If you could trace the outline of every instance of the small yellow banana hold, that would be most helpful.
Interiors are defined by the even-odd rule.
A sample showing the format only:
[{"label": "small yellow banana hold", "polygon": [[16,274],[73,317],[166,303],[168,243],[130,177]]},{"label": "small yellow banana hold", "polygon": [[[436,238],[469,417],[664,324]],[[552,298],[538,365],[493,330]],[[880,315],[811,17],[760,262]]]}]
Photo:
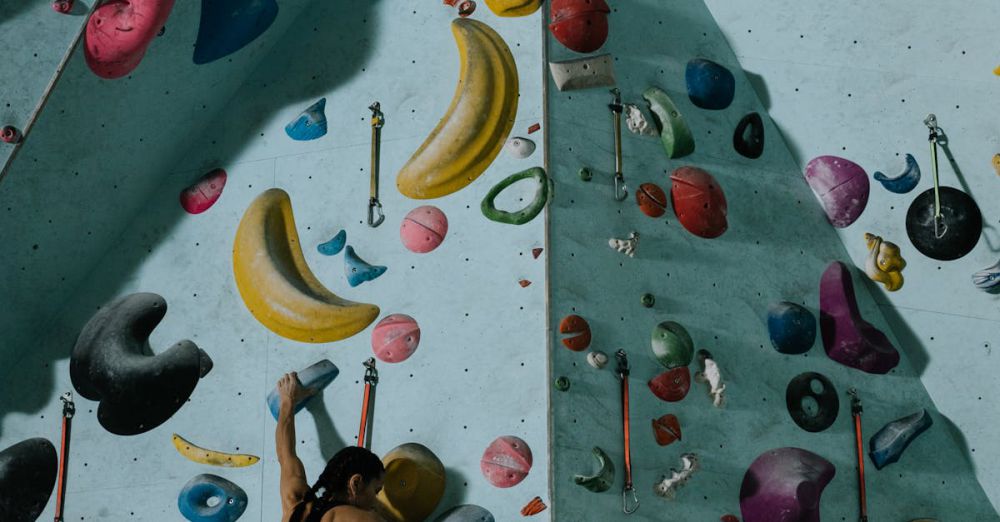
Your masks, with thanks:
[{"label": "small yellow banana hold", "polygon": [[502,17],[517,17],[530,15],[540,8],[542,0],[486,0],[486,4],[493,13]]},{"label": "small yellow banana hold", "polygon": [[245,454],[232,454],[203,448],[193,444],[177,434],[173,434],[172,439],[173,444],[179,453],[186,458],[197,463],[215,466],[230,467],[245,467],[257,463],[260,459],[256,456]]},{"label": "small yellow banana hold", "polygon": [[450,24],[458,47],[461,66],[455,95],[444,117],[398,173],[397,187],[404,196],[416,199],[438,198],[455,192],[468,185],[481,175],[497,156],[513,126],[518,104],[518,74],[512,54],[501,36],[486,24],[470,18],[459,18]]},{"label": "small yellow banana hold", "polygon": [[280,189],[270,189],[258,196],[247,209],[238,227],[233,250],[233,262],[235,281],[244,303],[257,320],[277,334],[296,341],[315,343],[331,342],[347,338],[365,329],[380,313],[378,306],[350,301],[337,296],[322,285],[308,267],[301,249],[288,193]]}]

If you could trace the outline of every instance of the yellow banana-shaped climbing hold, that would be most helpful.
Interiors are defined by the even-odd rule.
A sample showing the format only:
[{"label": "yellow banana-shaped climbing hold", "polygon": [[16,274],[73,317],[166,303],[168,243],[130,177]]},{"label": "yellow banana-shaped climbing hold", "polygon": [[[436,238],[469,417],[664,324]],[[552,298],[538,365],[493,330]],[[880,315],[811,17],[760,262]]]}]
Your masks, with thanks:
[{"label": "yellow banana-shaped climbing hold", "polygon": [[542,0],[486,0],[486,4],[493,13],[502,17],[517,17],[530,15],[540,8]]},{"label": "yellow banana-shaped climbing hold", "polygon": [[906,267],[906,262],[901,256],[899,247],[895,244],[884,240],[880,237],[866,232],[865,238],[869,251],[865,265],[865,273],[874,281],[883,284],[888,291],[895,291],[900,289],[904,282],[902,271]]},{"label": "yellow banana-shaped climbing hold", "polygon": [[397,186],[402,194],[413,199],[428,199],[442,197],[462,189],[481,175],[497,156],[513,126],[518,104],[518,75],[513,57],[502,37],[486,24],[471,18],[461,18],[453,21],[451,25],[459,52],[461,67],[456,91],[450,106],[441,121],[398,173]]},{"label": "yellow banana-shaped climbing hold", "polygon": [[288,194],[280,189],[270,189],[259,195],[246,210],[237,230],[233,252],[233,265],[236,284],[246,306],[258,321],[278,335],[301,342],[318,343],[331,342],[351,337],[365,328],[379,315],[378,306],[350,301],[337,296],[322,285],[308,267],[301,249]]},{"label": "yellow banana-shaped climbing hold", "polygon": [[245,454],[234,454],[211,450],[197,446],[177,434],[173,434],[172,439],[173,444],[178,452],[187,459],[201,464],[226,467],[245,467],[257,463],[260,459],[256,456]]}]

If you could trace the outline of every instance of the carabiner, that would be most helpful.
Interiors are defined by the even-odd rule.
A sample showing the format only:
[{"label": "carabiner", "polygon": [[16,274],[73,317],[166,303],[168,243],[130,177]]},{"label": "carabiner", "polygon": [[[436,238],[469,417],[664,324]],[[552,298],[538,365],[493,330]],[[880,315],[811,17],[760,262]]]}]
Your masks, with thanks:
[{"label": "carabiner", "polygon": [[614,97],[612,102],[608,106],[612,113],[613,119],[615,137],[615,159],[614,198],[617,201],[622,201],[626,199],[627,195],[627,188],[624,181],[622,163],[621,126],[621,117],[624,107],[621,101],[620,91],[616,88],[609,90]]},{"label": "carabiner", "polygon": [[938,160],[937,146],[940,135],[935,114],[931,113],[924,120],[924,124],[929,128],[929,139],[934,187],[934,232],[937,239],[943,238],[947,231],[948,227],[944,221],[941,209],[939,187]]},{"label": "carabiner", "polygon": [[[640,503],[637,497],[634,487],[632,485],[628,485],[622,490],[623,508],[623,512],[626,514],[631,514],[635,512],[638,508]],[[630,491],[633,503],[633,507],[629,510],[628,494]]]},{"label": "carabiner", "polygon": [[[374,228],[379,226],[384,221],[385,217],[383,212],[381,203],[376,198],[370,198],[368,209],[368,213],[367,222],[370,227]],[[378,217],[375,219],[376,212]]]},{"label": "carabiner", "polygon": [[625,184],[623,175],[621,173],[617,173],[614,178],[615,200],[618,201],[622,201],[626,199],[628,194],[627,185]]},{"label": "carabiner", "polygon": [[[381,129],[384,125],[385,119],[383,114],[380,109],[380,103],[376,101],[368,107],[372,111],[371,122],[371,132],[372,130],[371,146],[370,198],[368,208],[368,217],[367,222],[370,227],[374,228],[379,226],[384,220],[384,216],[379,198],[379,173]],[[378,219],[375,219],[375,212],[377,209]]]}]

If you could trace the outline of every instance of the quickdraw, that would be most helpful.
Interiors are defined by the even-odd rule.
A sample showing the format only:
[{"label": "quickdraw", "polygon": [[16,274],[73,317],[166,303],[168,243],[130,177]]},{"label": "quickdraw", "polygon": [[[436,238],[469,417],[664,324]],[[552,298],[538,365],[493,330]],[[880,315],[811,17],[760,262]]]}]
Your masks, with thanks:
[{"label": "quickdraw", "polygon": [[854,423],[854,427],[858,460],[859,488],[860,522],[868,522],[864,465],[864,454],[862,438],[861,415],[863,410],[860,399],[855,388],[850,388],[847,393],[851,398],[851,410]]},{"label": "quickdraw", "polygon": [[932,171],[934,186],[934,216],[933,214],[935,236],[939,239],[943,237],[947,230],[947,226],[943,221],[943,215],[941,212],[940,191],[938,169],[938,156],[937,151],[939,135],[939,129],[935,114],[930,114],[925,118],[924,123],[929,128],[929,134],[928,138],[930,147]]},{"label": "quickdraw", "polygon": [[616,201],[622,201],[626,199],[628,192],[623,176],[622,161],[621,128],[621,118],[624,107],[622,103],[619,89],[616,88],[609,90],[614,97],[612,102],[608,106],[612,113],[614,126],[615,138],[615,164],[614,187],[614,197]]},{"label": "quickdraw", "polygon": [[371,438],[374,416],[374,408],[376,389],[378,382],[378,374],[375,364],[375,358],[370,358],[363,363],[366,369],[364,379],[365,385],[364,390],[362,411],[357,446],[371,449]]},{"label": "quickdraw", "polygon": [[[623,416],[625,483],[622,492],[623,512],[628,515],[633,513],[639,508],[639,501],[632,480],[632,471],[630,453],[629,395],[629,387],[628,378],[630,371],[626,353],[622,348],[616,352],[617,365],[617,374],[621,381]],[[630,510],[629,495],[631,495],[632,505]]]},{"label": "quickdraw", "polygon": [[379,226],[383,222],[385,218],[379,198],[379,168],[381,128],[384,126],[385,120],[384,116],[380,109],[380,103],[376,101],[369,108],[372,112],[371,122],[372,134],[371,157],[370,190],[370,196],[368,208],[367,222],[369,226],[374,228]]},{"label": "quickdraw", "polygon": [[72,419],[75,413],[75,407],[72,392],[66,392],[59,398],[63,402],[62,419],[62,430],[56,496],[56,501],[54,522],[63,522],[63,512],[64,506],[66,485],[67,461],[68,461]]}]

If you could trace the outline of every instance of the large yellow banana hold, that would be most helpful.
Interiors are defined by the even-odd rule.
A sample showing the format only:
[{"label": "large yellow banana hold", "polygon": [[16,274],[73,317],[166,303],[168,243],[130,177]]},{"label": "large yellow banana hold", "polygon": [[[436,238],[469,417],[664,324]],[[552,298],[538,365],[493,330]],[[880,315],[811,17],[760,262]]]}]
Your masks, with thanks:
[{"label": "large yellow banana hold", "polygon": [[505,41],[488,25],[470,18],[461,18],[453,21],[451,25],[460,56],[461,67],[456,92],[447,113],[398,174],[397,185],[403,195],[416,199],[428,199],[442,197],[462,189],[481,175],[497,156],[513,126],[518,104],[518,75],[513,57]]},{"label": "large yellow banana hold", "polygon": [[173,434],[172,441],[177,451],[186,458],[197,463],[215,466],[230,467],[245,467],[257,463],[260,459],[256,456],[245,454],[232,454],[203,448],[193,444],[177,434]]},{"label": "large yellow banana hold", "polygon": [[301,249],[288,194],[280,189],[270,189],[258,196],[247,209],[238,227],[233,252],[233,261],[235,281],[246,306],[258,321],[277,334],[297,341],[315,343],[331,342],[347,338],[365,329],[378,316],[380,309],[375,305],[352,302],[335,295],[323,286],[313,274],[306,263]]}]

